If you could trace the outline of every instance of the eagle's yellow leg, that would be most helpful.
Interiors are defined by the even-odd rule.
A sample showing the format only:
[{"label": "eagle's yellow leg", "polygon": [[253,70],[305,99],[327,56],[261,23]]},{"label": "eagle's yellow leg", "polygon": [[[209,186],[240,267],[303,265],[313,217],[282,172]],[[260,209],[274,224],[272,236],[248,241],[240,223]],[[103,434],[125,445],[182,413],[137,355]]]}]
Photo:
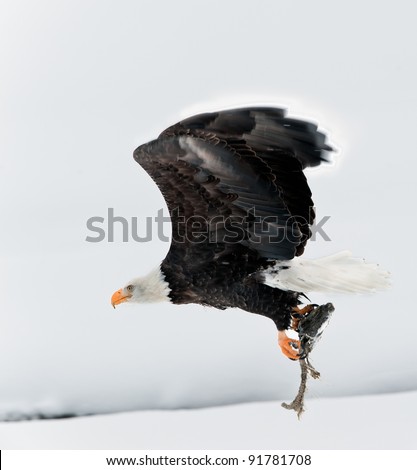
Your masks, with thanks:
[{"label": "eagle's yellow leg", "polygon": [[[292,360],[298,360],[300,356],[299,352],[300,344],[299,340],[288,337],[284,329],[278,332],[278,342],[283,354],[287,357]],[[309,313],[314,309],[314,305],[310,304],[302,308],[296,307],[293,308],[293,313],[291,325],[291,329],[298,331],[298,325],[300,320],[302,316]]]},{"label": "eagle's yellow leg", "polygon": [[288,337],[285,330],[278,330],[278,343],[280,347],[283,354],[287,357],[292,360],[299,360],[299,355],[298,351],[300,344],[298,340]]},{"label": "eagle's yellow leg", "polygon": [[309,313],[313,310],[315,306],[313,304],[309,304],[302,308],[296,307],[293,308],[292,322],[291,325],[291,329],[298,331],[298,328],[299,322],[302,316]]}]

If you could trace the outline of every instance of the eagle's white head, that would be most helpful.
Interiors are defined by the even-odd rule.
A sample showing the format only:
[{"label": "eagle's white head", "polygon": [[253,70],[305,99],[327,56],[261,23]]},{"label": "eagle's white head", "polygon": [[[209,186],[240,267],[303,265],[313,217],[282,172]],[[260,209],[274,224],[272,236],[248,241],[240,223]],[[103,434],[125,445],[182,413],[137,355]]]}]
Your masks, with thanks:
[{"label": "eagle's white head", "polygon": [[132,280],[123,287],[115,292],[111,298],[111,304],[115,309],[115,306],[125,302],[142,303],[152,303],[169,300],[170,289],[160,268],[157,268],[145,276],[136,278]]}]

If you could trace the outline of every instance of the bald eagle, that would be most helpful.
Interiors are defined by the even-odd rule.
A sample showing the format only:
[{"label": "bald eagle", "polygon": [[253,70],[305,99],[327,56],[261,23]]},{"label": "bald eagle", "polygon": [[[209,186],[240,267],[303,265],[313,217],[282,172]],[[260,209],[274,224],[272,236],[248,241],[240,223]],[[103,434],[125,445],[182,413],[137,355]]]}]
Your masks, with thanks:
[{"label": "bald eagle", "polygon": [[111,302],[114,307],[124,302],[153,302],[166,300],[176,304],[194,303],[219,309],[238,308],[270,318],[278,328],[278,342],[283,353],[292,360],[300,359],[300,342],[285,334],[290,328],[297,330],[297,319],[312,310],[313,304],[302,305],[308,292],[369,292],[387,287],[387,274],[375,265],[367,264],[345,252],[315,260],[300,258],[311,235],[310,229],[315,217],[311,192],[303,171],[306,167],[315,167],[327,160],[332,149],[326,142],[326,137],[313,123],[287,117],[284,110],[273,107],[249,107],[196,115],[181,121],[162,132],[158,138],[134,150],[134,158],[156,183],[167,202],[172,224],[172,241],[169,252],[160,265],[146,276],[133,279],[112,295]]}]

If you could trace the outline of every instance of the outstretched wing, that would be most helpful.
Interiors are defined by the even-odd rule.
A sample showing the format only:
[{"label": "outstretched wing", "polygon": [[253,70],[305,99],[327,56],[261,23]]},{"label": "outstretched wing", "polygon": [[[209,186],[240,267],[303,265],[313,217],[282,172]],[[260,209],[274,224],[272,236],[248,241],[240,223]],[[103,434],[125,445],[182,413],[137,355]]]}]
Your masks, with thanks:
[{"label": "outstretched wing", "polygon": [[275,108],[245,108],[198,115],[182,121],[167,129],[155,140],[136,149],[133,157],[149,174],[157,184],[167,203],[173,226],[173,240],[168,256],[177,258],[182,265],[193,264],[195,270],[214,261],[228,263],[229,258],[237,255],[252,259],[255,264],[267,259],[289,259],[301,254],[310,235],[309,226],[313,221],[311,193],[302,170],[306,167],[319,165],[325,158],[325,152],[332,149],[325,143],[325,137],[312,123],[286,118],[283,110]]},{"label": "outstretched wing", "polygon": [[[199,114],[186,119],[166,129],[159,137],[189,134],[211,133],[231,144],[241,154],[254,154],[266,164],[271,172],[282,199],[292,215],[292,220],[296,220],[302,235],[301,243],[295,248],[297,257],[303,253],[305,245],[311,234],[309,227],[314,221],[315,215],[311,198],[311,193],[304,175],[301,169],[317,166],[327,159],[327,155],[332,149],[326,142],[326,137],[323,133],[319,132],[316,124],[302,120],[287,118],[285,110],[271,107],[253,107],[227,110],[219,112]],[[253,158],[250,164],[255,164]]]}]

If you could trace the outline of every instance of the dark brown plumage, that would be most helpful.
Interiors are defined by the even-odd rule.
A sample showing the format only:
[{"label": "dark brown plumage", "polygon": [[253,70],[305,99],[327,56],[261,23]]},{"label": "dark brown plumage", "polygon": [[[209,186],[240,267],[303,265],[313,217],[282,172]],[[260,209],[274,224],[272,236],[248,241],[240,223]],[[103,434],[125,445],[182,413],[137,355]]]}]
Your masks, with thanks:
[{"label": "dark brown plumage", "polygon": [[300,293],[269,287],[261,282],[260,271],[278,260],[288,260],[303,253],[307,241],[311,234],[309,225],[315,220],[310,190],[303,172],[304,167],[318,165],[325,160],[325,152],[332,149],[325,143],[325,137],[312,123],[286,118],[283,110],[275,108],[242,108],[194,116],[169,127],[155,140],[136,149],[133,157],[149,174],[159,187],[168,205],[173,227],[173,238],[170,250],[160,267],[170,288],[170,297],[173,303],[194,303],[221,308],[236,307],[272,318],[280,331],[289,327],[292,309],[299,303]]}]

